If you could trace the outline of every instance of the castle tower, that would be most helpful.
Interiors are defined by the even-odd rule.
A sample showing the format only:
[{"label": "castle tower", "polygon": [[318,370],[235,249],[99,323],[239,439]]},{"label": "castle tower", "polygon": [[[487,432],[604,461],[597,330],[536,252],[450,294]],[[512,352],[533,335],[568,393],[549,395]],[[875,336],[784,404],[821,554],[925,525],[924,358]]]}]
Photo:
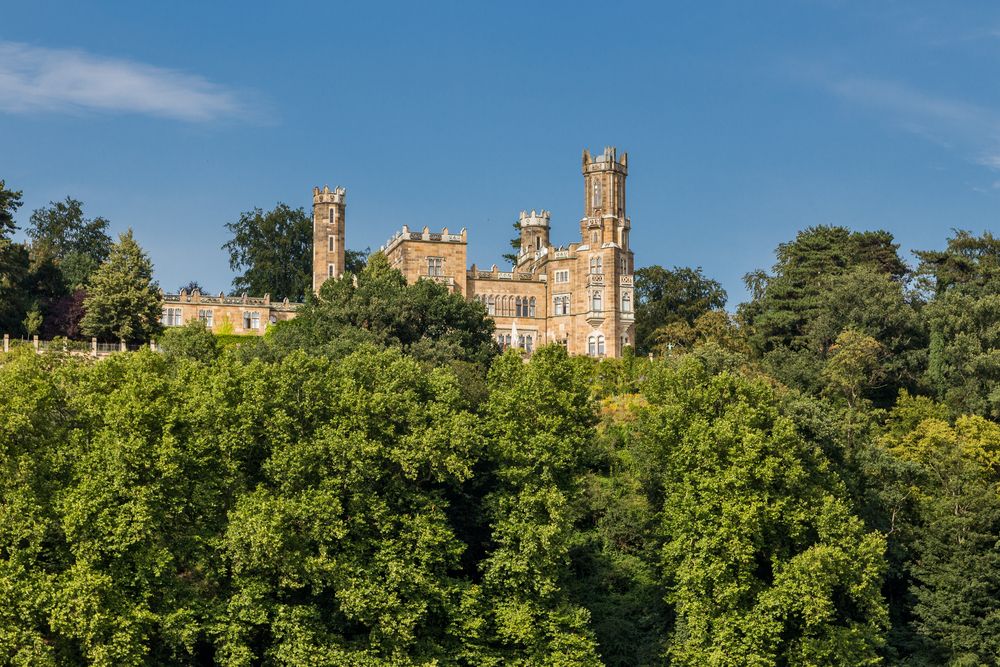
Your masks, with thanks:
[{"label": "castle tower", "polygon": [[336,187],[332,192],[328,186],[324,186],[322,190],[316,186],[313,191],[313,291],[318,292],[324,281],[330,278],[338,277],[344,273],[345,257],[345,224],[346,192],[343,187]]},{"label": "castle tower", "polygon": [[618,161],[616,147],[606,147],[602,155],[594,157],[585,149],[583,153],[582,168],[584,179],[584,215],[581,221],[582,244],[599,247],[607,243],[614,243],[627,248],[627,235],[630,224],[626,215],[625,198],[625,182],[627,175],[627,153],[623,152],[622,157]]},{"label": "castle tower", "polygon": [[[634,315],[633,254],[629,246],[630,220],[627,215],[625,186],[628,170],[627,152],[619,159],[615,147],[606,147],[602,155],[592,156],[587,149],[583,151],[582,172],[584,179],[584,214],[581,220],[581,245],[577,249],[585,281],[587,354],[591,354],[591,340],[595,340],[598,355],[619,356],[625,346],[634,344]],[[601,352],[601,340],[606,346]]]},{"label": "castle tower", "polygon": [[521,245],[521,250],[518,264],[523,258],[534,257],[536,252],[549,246],[550,226],[550,212],[543,210],[539,213],[533,210],[529,213],[525,211],[521,212],[519,218]]}]

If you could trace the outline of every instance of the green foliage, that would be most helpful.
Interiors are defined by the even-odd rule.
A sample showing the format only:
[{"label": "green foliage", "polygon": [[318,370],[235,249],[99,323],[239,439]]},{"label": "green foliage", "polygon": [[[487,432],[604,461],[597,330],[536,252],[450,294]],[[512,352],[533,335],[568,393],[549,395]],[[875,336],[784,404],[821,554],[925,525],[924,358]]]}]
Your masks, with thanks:
[{"label": "green foliage", "polygon": [[218,357],[223,345],[217,340],[215,335],[209,330],[201,320],[193,320],[182,327],[170,328],[166,329],[158,342],[160,349],[166,357],[183,357],[207,363],[214,361]]},{"label": "green foliage", "polygon": [[269,335],[269,342],[278,350],[304,349],[336,357],[345,355],[360,345],[399,346],[416,358],[435,364],[458,360],[487,365],[497,350],[492,337],[493,325],[481,305],[466,300],[462,295],[449,293],[446,287],[430,281],[420,281],[408,286],[401,273],[389,266],[383,254],[377,253],[370,258],[366,267],[358,276],[327,280],[323,285],[317,298],[306,303],[291,321],[279,323]]},{"label": "green foliage", "polygon": [[504,253],[502,254],[502,258],[515,267],[521,250],[521,224],[519,219],[513,223],[514,235],[510,240],[509,243],[512,252]]},{"label": "green foliage", "polygon": [[0,245],[4,241],[9,240],[10,236],[17,228],[13,217],[16,212],[23,204],[22,192],[8,189],[4,180],[0,178]]},{"label": "green foliage", "polygon": [[31,240],[32,252],[40,256],[51,258],[59,268],[67,287],[73,289],[86,285],[93,272],[108,258],[113,242],[107,232],[109,221],[101,217],[85,219],[80,201],[67,197],[64,202],[50,202],[48,206],[36,210],[32,213],[27,233]]},{"label": "green foliage", "polygon": [[241,273],[233,281],[233,291],[261,295],[268,294],[275,300],[301,301],[312,291],[312,219],[302,208],[293,209],[280,201],[273,210],[265,212],[259,208],[241,213],[239,220],[225,224],[233,238],[222,246],[230,255],[230,268]]},{"label": "green foliage", "polygon": [[675,267],[671,271],[656,265],[635,270],[636,311],[636,331],[635,338],[640,354],[644,354],[656,348],[658,334],[668,325],[682,322],[693,326],[698,317],[711,310],[720,310],[725,306],[727,295],[719,283],[704,276],[700,268]]},{"label": "green foliage", "polygon": [[815,446],[805,441],[788,418],[781,415],[777,398],[765,382],[724,374],[709,377],[693,359],[676,370],[665,368],[647,383],[645,394],[652,404],[639,425],[646,447],[662,474],[662,578],[678,620],[668,651],[674,663],[697,665],[837,664],[846,665],[876,664],[888,616],[880,592],[885,544],[881,535],[869,533],[843,500],[844,488]]},{"label": "green foliage", "polygon": [[135,240],[131,229],[119,236],[119,241],[112,246],[109,256],[93,275],[87,289],[87,295],[84,305],[86,312],[81,322],[83,334],[106,340],[147,341],[161,330],[161,302],[158,288],[152,277],[152,264],[148,257]]}]

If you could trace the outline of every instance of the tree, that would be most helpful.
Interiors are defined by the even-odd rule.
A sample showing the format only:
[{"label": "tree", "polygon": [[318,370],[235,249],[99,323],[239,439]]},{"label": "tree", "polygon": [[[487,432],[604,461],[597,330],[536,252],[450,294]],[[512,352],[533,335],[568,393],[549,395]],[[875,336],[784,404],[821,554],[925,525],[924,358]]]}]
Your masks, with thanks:
[{"label": "tree", "polygon": [[928,664],[971,665],[990,664],[1000,652],[1000,495],[1000,426],[977,416],[962,416],[952,424],[943,418],[939,415],[903,421],[887,434],[882,442],[892,454],[910,466],[903,480],[917,507],[896,532],[911,556],[909,563],[912,627],[924,642],[915,653]]},{"label": "tree", "polygon": [[37,255],[51,257],[62,272],[66,285],[71,289],[82,287],[100,264],[106,260],[110,252],[112,240],[107,232],[110,222],[103,217],[85,218],[81,202],[68,196],[64,202],[50,202],[48,206],[36,210],[32,213],[27,233],[31,240],[32,252]]},{"label": "tree", "polygon": [[[908,276],[908,268],[898,255],[898,246],[887,231],[853,232],[843,227],[817,226],[799,232],[795,240],[779,245],[776,252],[777,260],[770,275],[758,271],[745,276],[754,299],[740,307],[740,313],[753,331],[752,343],[760,354],[779,348],[806,349],[814,342],[810,339],[808,327],[824,310],[827,292],[843,275],[858,267],[864,267],[899,284]],[[837,331],[825,340],[830,343],[847,324],[839,324]]]},{"label": "tree", "polygon": [[512,252],[502,254],[502,258],[508,262],[513,266],[516,266],[522,248],[521,231],[521,224],[519,219],[513,223],[514,235],[509,242]]},{"label": "tree", "polygon": [[85,314],[80,323],[83,334],[107,340],[146,341],[161,330],[161,300],[157,284],[152,278],[152,264],[148,257],[135,240],[131,228],[112,246],[109,256],[93,275],[87,287],[87,296],[84,303]]},{"label": "tree", "polygon": [[455,360],[487,365],[497,350],[492,338],[493,324],[480,304],[468,301],[462,295],[450,293],[445,286],[424,279],[409,286],[400,272],[389,265],[384,255],[376,253],[356,278],[332,279],[324,282],[317,299],[308,301],[291,321],[281,323],[273,329],[270,339],[275,348],[286,351],[302,349],[337,357],[346,355],[363,343],[385,346],[399,346],[411,355],[431,363],[446,363]]},{"label": "tree", "polygon": [[345,252],[345,273],[350,273],[354,275],[360,274],[364,270],[371,252],[367,246],[364,250],[355,250],[347,249]]},{"label": "tree", "polygon": [[301,301],[312,291],[312,221],[303,208],[293,209],[279,202],[273,210],[266,212],[259,208],[240,214],[238,221],[225,224],[234,237],[222,246],[230,255],[229,265],[232,270],[241,272],[233,281],[234,293],[246,292],[259,295],[270,294],[271,299]]},{"label": "tree", "polygon": [[720,310],[725,306],[727,295],[720,283],[704,276],[700,268],[675,267],[671,271],[655,265],[638,269],[635,273],[636,311],[636,336],[637,350],[641,355],[649,352],[655,345],[655,331],[674,322],[685,322],[691,326],[699,316],[711,310]]},{"label": "tree", "polygon": [[158,342],[160,350],[168,357],[182,357],[206,363],[210,363],[218,357],[221,350],[218,340],[211,330],[207,329],[204,322],[200,320],[193,320],[182,327],[173,327],[166,330]]},{"label": "tree", "polygon": [[988,233],[976,238],[967,232],[959,231],[949,240],[946,250],[938,252],[917,252],[922,262],[917,272],[934,296],[923,311],[930,333],[927,378],[937,397],[952,408],[953,414],[972,413],[998,418],[1000,413],[1000,363],[996,351],[1000,345],[1000,329],[995,325],[1000,319],[1000,242]]},{"label": "tree", "polygon": [[13,217],[16,212],[23,204],[22,191],[16,191],[7,188],[4,180],[0,178],[0,243],[10,238],[10,236],[17,228]]},{"label": "tree", "polygon": [[645,386],[645,395],[653,407],[641,416],[638,435],[652,464],[648,476],[663,485],[655,497],[660,513],[662,585],[677,617],[669,648],[672,665],[877,664],[887,625],[886,607],[880,591],[884,568],[884,537],[867,531],[860,519],[852,515],[844,488],[816,446],[803,439],[791,419],[781,414],[780,403],[766,379],[746,378],[727,372],[709,376],[699,362],[688,358],[675,369],[664,364]]}]

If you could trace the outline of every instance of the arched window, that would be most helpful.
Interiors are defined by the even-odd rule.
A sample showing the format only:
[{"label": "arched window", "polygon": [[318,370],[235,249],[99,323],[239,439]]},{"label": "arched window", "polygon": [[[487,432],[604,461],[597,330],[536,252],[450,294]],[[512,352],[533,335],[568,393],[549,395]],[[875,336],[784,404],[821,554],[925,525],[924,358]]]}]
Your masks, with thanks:
[{"label": "arched window", "polygon": [[597,353],[596,348],[596,337],[592,335],[588,338],[588,356],[596,356]]},{"label": "arched window", "polygon": [[631,312],[632,306],[631,300],[631,296],[629,292],[624,292],[622,296],[622,312]]},{"label": "arched window", "polygon": [[522,301],[520,296],[515,298],[516,312],[516,317],[522,317]]},{"label": "arched window", "polygon": [[496,315],[496,299],[495,295],[491,295],[488,297],[487,308],[488,314],[492,316]]},{"label": "arched window", "polygon": [[532,318],[536,316],[536,297],[530,297],[528,305],[528,317],[532,317]]},{"label": "arched window", "polygon": [[330,207],[329,210],[329,223],[332,224],[335,222],[335,207]]},{"label": "arched window", "polygon": [[620,270],[622,274],[626,274],[628,273],[627,268],[627,258],[623,256],[620,261]]},{"label": "arched window", "polygon": [[598,335],[597,340],[597,355],[603,357],[605,354],[605,337],[602,335]]},{"label": "arched window", "polygon": [[595,290],[592,295],[591,306],[591,310],[595,312],[599,312],[603,310],[602,298],[602,294],[600,290]]},{"label": "arched window", "polygon": [[525,337],[522,333],[518,338],[518,348],[523,349],[525,349]]}]

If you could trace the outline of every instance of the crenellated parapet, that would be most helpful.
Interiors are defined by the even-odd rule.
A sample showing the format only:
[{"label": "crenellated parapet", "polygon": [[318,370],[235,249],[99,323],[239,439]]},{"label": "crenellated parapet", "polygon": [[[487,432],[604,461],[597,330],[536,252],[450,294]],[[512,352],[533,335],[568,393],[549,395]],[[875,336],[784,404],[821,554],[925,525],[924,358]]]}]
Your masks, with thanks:
[{"label": "crenellated parapet", "polygon": [[429,227],[425,226],[419,231],[413,231],[405,224],[401,230],[395,233],[379,250],[384,253],[388,253],[401,243],[408,241],[416,241],[467,244],[467,230],[463,227],[458,234],[451,233],[447,227],[443,228],[440,233],[431,232]]},{"label": "crenellated parapet", "polygon": [[338,186],[332,190],[325,184],[322,190],[318,187],[314,187],[313,192],[313,201],[314,205],[319,204],[344,204],[346,197],[346,188]]}]

